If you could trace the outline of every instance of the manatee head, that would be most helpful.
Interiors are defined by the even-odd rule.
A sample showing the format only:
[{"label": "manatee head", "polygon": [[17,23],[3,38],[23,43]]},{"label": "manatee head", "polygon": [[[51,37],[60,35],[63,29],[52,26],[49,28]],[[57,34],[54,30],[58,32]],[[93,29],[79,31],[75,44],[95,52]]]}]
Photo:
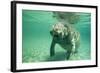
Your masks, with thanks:
[{"label": "manatee head", "polygon": [[68,31],[67,27],[65,27],[62,23],[58,23],[52,26],[52,30],[50,32],[51,35],[56,38],[63,38],[68,35]]}]

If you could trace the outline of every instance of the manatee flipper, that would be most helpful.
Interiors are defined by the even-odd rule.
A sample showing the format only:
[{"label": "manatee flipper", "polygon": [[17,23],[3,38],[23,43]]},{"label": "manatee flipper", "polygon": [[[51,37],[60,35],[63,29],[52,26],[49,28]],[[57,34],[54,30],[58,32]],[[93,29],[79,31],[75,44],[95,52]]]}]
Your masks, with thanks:
[{"label": "manatee flipper", "polygon": [[67,51],[66,58],[68,61],[71,55],[71,51]]},{"label": "manatee flipper", "polygon": [[50,56],[54,56],[55,54],[55,44],[56,44],[54,40],[54,38],[53,38],[50,48]]}]

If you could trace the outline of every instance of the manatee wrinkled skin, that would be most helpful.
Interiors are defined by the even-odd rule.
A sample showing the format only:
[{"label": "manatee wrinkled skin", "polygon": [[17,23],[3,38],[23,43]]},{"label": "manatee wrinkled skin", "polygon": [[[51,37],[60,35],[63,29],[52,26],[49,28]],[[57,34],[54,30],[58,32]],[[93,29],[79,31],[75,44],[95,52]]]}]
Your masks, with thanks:
[{"label": "manatee wrinkled skin", "polygon": [[51,57],[55,55],[55,45],[58,44],[64,49],[65,49],[66,53],[67,51],[66,56],[67,61],[70,57],[72,53],[73,54],[74,54],[78,52],[78,50],[80,43],[80,36],[79,32],[75,30],[69,25],[65,25],[61,23],[56,23],[58,24],[53,25],[51,32],[50,30],[50,34],[51,34],[53,39],[52,40],[52,41],[50,49],[50,55]]}]

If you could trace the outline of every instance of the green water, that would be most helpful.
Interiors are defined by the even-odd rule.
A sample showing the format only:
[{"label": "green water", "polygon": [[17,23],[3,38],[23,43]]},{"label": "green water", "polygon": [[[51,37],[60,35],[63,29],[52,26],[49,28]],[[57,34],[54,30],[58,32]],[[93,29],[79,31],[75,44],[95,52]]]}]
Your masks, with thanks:
[{"label": "green water", "polygon": [[[37,62],[54,61],[61,61],[65,60],[66,55],[65,54],[65,50],[63,49],[58,45],[56,45],[55,49],[56,53],[54,57],[50,57],[50,47],[52,39],[52,36],[50,34],[50,29],[51,29],[53,24],[57,23],[57,19],[54,18],[53,15],[52,11],[41,11],[27,10],[23,10],[22,13],[22,62],[27,63],[33,62]],[[90,17],[91,19],[91,14],[89,13],[79,13],[80,17],[80,19],[78,23],[74,25],[76,29],[80,32],[81,38],[81,42],[78,54],[79,55],[78,57],[76,56],[72,57],[71,61],[72,60],[86,60],[91,59],[91,55],[90,57],[91,52],[90,52],[91,50],[90,43],[91,45],[90,41],[91,33],[90,35],[91,25],[90,27],[91,23],[90,25],[91,20]]]}]

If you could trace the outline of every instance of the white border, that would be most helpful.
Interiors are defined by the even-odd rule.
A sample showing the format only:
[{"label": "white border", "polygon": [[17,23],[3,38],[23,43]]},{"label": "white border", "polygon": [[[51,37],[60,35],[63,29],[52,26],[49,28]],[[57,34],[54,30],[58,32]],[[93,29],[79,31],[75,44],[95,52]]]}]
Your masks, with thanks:
[{"label": "white border", "polygon": [[[95,22],[96,14],[95,15],[96,11],[97,10],[90,8],[74,7],[67,7],[67,6],[65,7],[53,6],[37,5],[20,4],[17,4],[17,25],[16,23],[17,29],[17,49],[16,47],[17,51],[17,59],[16,57],[17,63],[17,70],[26,69],[33,69],[44,68],[59,67],[63,67],[78,66],[93,65],[95,65],[96,58],[95,57],[96,52],[95,37],[96,39],[95,34],[96,31],[95,30],[96,25],[95,27],[96,20]],[[87,12],[91,13],[91,60],[86,60],[72,61],[68,61],[52,62],[47,62],[31,63],[22,63],[22,9],[35,10],[39,10],[54,11],[60,11],[75,12]]]}]

